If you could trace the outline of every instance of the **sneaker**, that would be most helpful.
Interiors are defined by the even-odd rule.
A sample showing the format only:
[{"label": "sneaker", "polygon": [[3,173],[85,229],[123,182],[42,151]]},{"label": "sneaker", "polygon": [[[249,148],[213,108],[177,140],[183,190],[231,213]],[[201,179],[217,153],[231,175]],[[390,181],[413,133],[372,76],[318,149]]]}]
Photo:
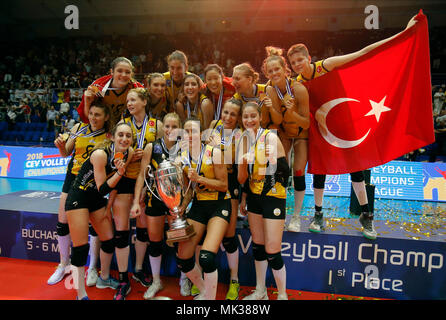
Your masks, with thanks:
[{"label": "sneaker", "polygon": [[277,299],[278,300],[288,300],[288,295],[286,294],[278,294]]},{"label": "sneaker", "polygon": [[236,280],[231,280],[231,284],[230,282],[229,287],[226,297],[226,300],[238,300],[240,285]]},{"label": "sneaker", "polygon": [[365,237],[372,240],[375,240],[377,236],[377,233],[374,227],[373,220],[373,214],[369,214],[361,213],[360,218],[359,216],[359,221],[363,227],[362,232]]},{"label": "sneaker", "polygon": [[125,297],[130,293],[131,289],[130,282],[122,282],[124,283],[120,283],[118,287],[113,299],[116,300],[125,300]]},{"label": "sneaker", "polygon": [[151,282],[151,279],[145,275],[145,274],[142,270],[138,270],[133,273],[132,278],[143,285],[145,287],[149,287]]},{"label": "sneaker", "polygon": [[71,264],[69,264],[65,266],[61,264],[59,264],[56,269],[56,271],[52,274],[50,278],[48,279],[47,284],[52,285],[53,285],[59,282],[67,275],[71,273]]},{"label": "sneaker", "polygon": [[201,293],[199,294],[195,296],[194,296],[193,300],[206,300],[205,297],[204,293]]},{"label": "sneaker", "polygon": [[187,278],[185,279],[180,281],[180,292],[181,296],[190,296],[191,294],[191,288],[192,284],[190,280]]},{"label": "sneaker", "polygon": [[76,300],[91,300],[87,297],[89,296],[85,296],[81,299],[79,299],[76,295]]},{"label": "sneaker", "polygon": [[265,288],[262,290],[260,290],[256,288],[251,294],[243,298],[243,300],[269,300],[267,293],[267,289]]},{"label": "sneaker", "polygon": [[287,231],[296,232],[300,232],[301,225],[300,220],[300,215],[296,214],[293,214],[288,225],[287,230]]},{"label": "sneaker", "polygon": [[110,276],[109,277],[109,278],[105,280],[104,280],[100,277],[98,277],[96,284],[96,288],[103,289],[107,288],[111,288],[116,290],[119,286],[119,281]]},{"label": "sneaker", "polygon": [[190,295],[195,296],[199,295],[200,293],[200,291],[197,286],[193,285],[192,286],[190,291]]},{"label": "sneaker", "polygon": [[88,271],[86,283],[87,286],[95,286],[98,279],[98,273],[96,268],[90,268],[92,269],[88,269]]},{"label": "sneaker", "polygon": [[161,281],[153,281],[144,294],[143,297],[146,300],[153,298],[157,293],[163,289],[163,285],[162,285]]},{"label": "sneaker", "polygon": [[316,212],[309,226],[309,231],[318,233],[324,230],[325,229],[324,225],[323,214],[316,214]]}]

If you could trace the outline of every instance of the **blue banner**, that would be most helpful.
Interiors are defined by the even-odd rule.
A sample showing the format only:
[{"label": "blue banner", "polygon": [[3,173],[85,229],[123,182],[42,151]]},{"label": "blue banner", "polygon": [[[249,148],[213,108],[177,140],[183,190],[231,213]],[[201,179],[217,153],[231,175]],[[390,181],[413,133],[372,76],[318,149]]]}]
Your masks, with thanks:
[{"label": "blue banner", "polygon": [[42,148],[38,147],[34,148],[26,147],[4,146],[0,146],[0,177],[21,178],[55,180],[64,180],[70,157],[65,158],[61,157],[57,148]]},{"label": "blue banner", "polygon": [[[371,184],[375,185],[375,198],[409,200],[446,201],[446,163],[409,162],[403,161],[392,161],[386,164],[371,169]],[[7,146],[0,146],[0,177],[57,180],[64,180],[66,170],[70,157],[65,158],[61,157],[57,148],[38,148]],[[327,175],[324,194],[330,196],[341,196],[350,197],[351,179],[349,174],[341,175]],[[313,194],[313,175],[306,173],[306,194]]]}]

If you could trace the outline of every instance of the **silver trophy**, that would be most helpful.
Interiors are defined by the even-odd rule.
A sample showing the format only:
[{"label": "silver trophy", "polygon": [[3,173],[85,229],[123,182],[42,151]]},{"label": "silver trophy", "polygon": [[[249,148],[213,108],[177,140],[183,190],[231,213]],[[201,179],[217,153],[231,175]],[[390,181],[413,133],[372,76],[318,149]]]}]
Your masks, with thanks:
[{"label": "silver trophy", "polygon": [[[182,199],[185,194],[184,187],[183,172],[180,166],[166,159],[163,154],[164,160],[159,165],[156,171],[154,173],[150,165],[146,167],[145,182],[148,189],[152,194],[154,196],[165,204],[173,218],[169,224],[169,229],[166,233],[167,236],[166,243],[170,245],[175,242],[184,241],[195,235],[195,232],[193,226],[188,224],[185,218],[180,215],[179,205],[181,204]],[[154,186],[158,192],[159,198],[153,190],[152,186]]]}]

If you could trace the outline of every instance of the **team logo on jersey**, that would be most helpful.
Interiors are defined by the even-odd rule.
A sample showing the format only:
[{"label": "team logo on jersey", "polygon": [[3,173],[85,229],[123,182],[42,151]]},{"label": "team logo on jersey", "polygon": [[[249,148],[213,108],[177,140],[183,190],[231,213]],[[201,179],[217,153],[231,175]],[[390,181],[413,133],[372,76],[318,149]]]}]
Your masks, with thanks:
[{"label": "team logo on jersey", "polygon": [[162,149],[161,145],[157,144],[155,144],[154,148],[154,152],[157,153],[162,153]]},{"label": "team logo on jersey", "polygon": [[317,67],[317,72],[320,73],[322,72],[322,67],[320,66]]},{"label": "team logo on jersey", "polygon": [[154,124],[155,124],[153,120],[150,120],[149,122],[149,126],[154,126]]}]

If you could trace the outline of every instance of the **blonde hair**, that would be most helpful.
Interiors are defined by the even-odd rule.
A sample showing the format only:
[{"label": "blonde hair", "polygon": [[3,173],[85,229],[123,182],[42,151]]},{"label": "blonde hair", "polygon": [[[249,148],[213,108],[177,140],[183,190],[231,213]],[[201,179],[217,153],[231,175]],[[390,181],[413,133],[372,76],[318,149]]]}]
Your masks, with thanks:
[{"label": "blonde hair", "polygon": [[253,78],[253,82],[256,83],[259,79],[259,73],[255,72],[255,71],[249,62],[244,62],[234,67],[233,70],[234,71],[237,69],[241,71],[246,77],[251,77]]},{"label": "blonde hair", "polygon": [[174,112],[170,112],[172,113],[168,113],[164,116],[163,120],[163,123],[165,123],[166,119],[171,118],[177,121],[178,123],[178,127],[181,128],[182,126],[181,120],[178,114]]},{"label": "blonde hair", "polygon": [[283,56],[283,49],[276,47],[272,46],[268,46],[264,48],[266,49],[267,56],[264,60],[261,67],[262,71],[266,77],[268,77],[267,70],[267,63],[271,62],[272,61],[279,61],[280,65],[284,68],[286,74],[288,77],[291,73],[291,72],[290,68],[289,68],[285,58]]}]

